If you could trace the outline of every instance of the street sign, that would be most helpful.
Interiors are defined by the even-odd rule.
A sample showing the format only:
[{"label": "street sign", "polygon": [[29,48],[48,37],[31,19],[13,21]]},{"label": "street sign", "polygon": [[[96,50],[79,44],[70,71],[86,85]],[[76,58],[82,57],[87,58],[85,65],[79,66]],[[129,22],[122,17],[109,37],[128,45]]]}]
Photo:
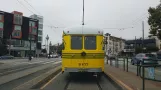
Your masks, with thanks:
[{"label": "street sign", "polygon": [[155,79],[155,71],[154,67],[149,67],[148,70],[148,77],[152,79]]}]

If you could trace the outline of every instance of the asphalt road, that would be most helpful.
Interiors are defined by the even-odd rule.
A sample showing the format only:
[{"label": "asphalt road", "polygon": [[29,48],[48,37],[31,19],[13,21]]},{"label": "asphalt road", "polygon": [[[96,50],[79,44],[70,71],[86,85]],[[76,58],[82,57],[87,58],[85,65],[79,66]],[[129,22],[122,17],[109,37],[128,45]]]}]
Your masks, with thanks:
[{"label": "asphalt road", "polygon": [[73,76],[74,75],[70,76],[69,73],[61,73],[59,74],[45,85],[40,89],[47,90],[121,90],[121,88],[112,81],[104,76],[99,80],[94,76],[86,74],[80,74],[80,73]]},{"label": "asphalt road", "polygon": [[37,77],[42,74],[47,72],[48,71],[61,65],[61,59],[59,58],[53,58],[49,59],[45,58],[36,58],[38,59],[33,59],[33,60],[29,62],[27,59],[8,60],[0,60],[0,63],[4,63],[2,64],[0,64],[0,90],[12,90],[12,89],[17,87],[22,84]]}]

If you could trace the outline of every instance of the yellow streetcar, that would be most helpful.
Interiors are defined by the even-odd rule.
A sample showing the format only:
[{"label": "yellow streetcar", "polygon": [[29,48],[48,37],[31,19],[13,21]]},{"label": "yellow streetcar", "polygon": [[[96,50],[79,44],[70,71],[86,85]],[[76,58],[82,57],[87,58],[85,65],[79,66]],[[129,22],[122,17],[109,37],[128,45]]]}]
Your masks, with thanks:
[{"label": "yellow streetcar", "polygon": [[70,72],[68,73],[77,72],[90,72],[99,75],[103,72],[104,72],[104,58],[103,41],[103,31],[99,30],[101,29],[94,28],[90,28],[85,26],[80,26],[82,27],[78,27],[68,28],[63,31],[63,38],[64,48],[62,51],[62,72]]}]

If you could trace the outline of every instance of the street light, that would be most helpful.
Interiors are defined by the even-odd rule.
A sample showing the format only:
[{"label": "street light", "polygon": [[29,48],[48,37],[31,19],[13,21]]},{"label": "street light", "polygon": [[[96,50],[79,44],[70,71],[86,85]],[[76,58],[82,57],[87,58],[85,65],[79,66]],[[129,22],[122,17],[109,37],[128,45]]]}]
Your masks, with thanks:
[{"label": "street light", "polygon": [[47,34],[46,38],[47,42],[47,54],[48,52],[48,44],[49,36]]}]

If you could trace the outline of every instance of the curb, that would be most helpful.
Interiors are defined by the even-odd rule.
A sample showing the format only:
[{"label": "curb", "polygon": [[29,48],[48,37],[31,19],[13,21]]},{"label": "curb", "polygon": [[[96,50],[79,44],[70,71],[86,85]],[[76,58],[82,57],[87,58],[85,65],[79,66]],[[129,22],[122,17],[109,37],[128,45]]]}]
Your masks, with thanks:
[{"label": "curb", "polygon": [[46,83],[49,81],[60,72],[61,72],[61,66],[58,66],[53,73],[52,73],[48,76],[41,80],[36,84],[31,87],[31,89],[36,89],[40,88]]},{"label": "curb", "polygon": [[104,72],[105,74],[106,75],[110,77],[113,81],[124,89],[127,90],[133,90],[133,89],[121,81],[119,80],[115,77],[108,73]]},{"label": "curb", "polygon": [[41,86],[45,83],[52,78],[53,78],[54,75],[58,74],[61,70],[61,66],[59,66],[55,68],[37,77],[32,79],[33,80],[28,80],[30,81],[23,83],[25,84],[22,84],[19,86],[11,90],[25,90],[23,89],[27,90],[39,88]]}]

